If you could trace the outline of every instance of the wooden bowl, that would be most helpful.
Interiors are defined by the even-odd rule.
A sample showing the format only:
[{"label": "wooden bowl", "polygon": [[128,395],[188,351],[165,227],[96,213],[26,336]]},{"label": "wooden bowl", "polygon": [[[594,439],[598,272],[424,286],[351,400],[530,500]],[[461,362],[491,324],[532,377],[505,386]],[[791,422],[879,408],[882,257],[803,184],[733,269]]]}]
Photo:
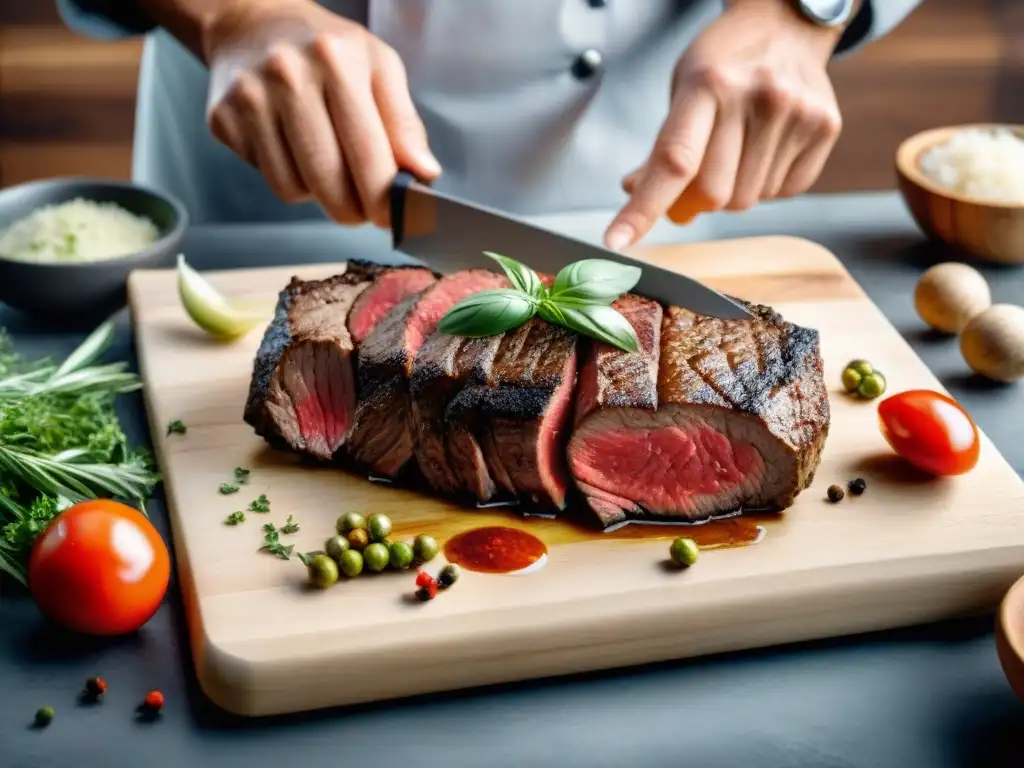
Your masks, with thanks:
[{"label": "wooden bowl", "polygon": [[967,129],[1010,128],[1024,139],[1024,127],[1012,125],[974,124],[939,128],[917,134],[903,141],[896,153],[895,162],[900,190],[918,226],[929,236],[968,253],[977,259],[1004,264],[1024,264],[1024,203],[999,203],[962,195],[940,186],[928,179],[920,168],[920,160],[924,152],[936,145],[945,142],[954,134]]},{"label": "wooden bowl", "polygon": [[1024,577],[1013,585],[1004,598],[997,616],[996,643],[999,659],[1009,683],[1019,698],[1024,702]]}]

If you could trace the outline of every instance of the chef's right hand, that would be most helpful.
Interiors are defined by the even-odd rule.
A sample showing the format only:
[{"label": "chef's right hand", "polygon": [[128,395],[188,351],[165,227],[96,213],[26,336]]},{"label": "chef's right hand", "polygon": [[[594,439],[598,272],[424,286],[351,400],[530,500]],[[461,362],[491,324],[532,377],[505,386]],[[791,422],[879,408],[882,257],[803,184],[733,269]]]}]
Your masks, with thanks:
[{"label": "chef's right hand", "polygon": [[276,194],[289,203],[315,198],[333,218],[348,225],[370,221],[382,227],[389,226],[389,190],[399,166],[428,181],[439,175],[442,168],[429,149],[426,131],[411,99],[404,67],[398,53],[362,26],[331,13],[311,0],[251,0],[227,5],[234,8],[209,26],[202,52],[212,74],[208,102],[208,123],[213,135],[247,162],[260,170]]}]

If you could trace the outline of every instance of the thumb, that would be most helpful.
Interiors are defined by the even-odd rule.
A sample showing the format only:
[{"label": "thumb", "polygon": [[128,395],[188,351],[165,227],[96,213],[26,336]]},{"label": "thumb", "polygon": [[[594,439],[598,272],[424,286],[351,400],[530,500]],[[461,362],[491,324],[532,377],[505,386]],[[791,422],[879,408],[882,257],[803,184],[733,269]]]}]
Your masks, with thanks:
[{"label": "thumb", "polygon": [[373,80],[373,92],[383,123],[391,144],[396,164],[400,168],[407,170],[420,179],[432,180],[441,174],[442,167],[430,149],[426,130],[412,100],[404,66],[397,52],[385,47],[377,59]]}]

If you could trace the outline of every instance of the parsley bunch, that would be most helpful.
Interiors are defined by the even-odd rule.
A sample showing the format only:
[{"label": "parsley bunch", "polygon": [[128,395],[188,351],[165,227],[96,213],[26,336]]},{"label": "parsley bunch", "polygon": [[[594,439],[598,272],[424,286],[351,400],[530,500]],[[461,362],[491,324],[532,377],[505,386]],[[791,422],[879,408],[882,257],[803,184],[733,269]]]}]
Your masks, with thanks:
[{"label": "parsley bunch", "polygon": [[117,395],[141,388],[138,376],[128,371],[126,363],[97,363],[113,338],[113,325],[109,322],[100,326],[60,364],[50,360],[26,362],[12,347],[6,334],[0,329],[0,533],[0,570],[24,584],[26,560],[36,537],[61,510],[78,501],[100,497],[118,497],[142,509],[159,479],[148,451],[130,449],[114,408]]}]

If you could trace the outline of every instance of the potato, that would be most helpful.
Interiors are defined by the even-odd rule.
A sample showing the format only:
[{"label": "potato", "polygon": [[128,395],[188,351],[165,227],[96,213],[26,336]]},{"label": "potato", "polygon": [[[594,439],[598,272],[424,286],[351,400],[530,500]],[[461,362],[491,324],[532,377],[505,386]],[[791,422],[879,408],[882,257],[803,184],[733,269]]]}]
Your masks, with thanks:
[{"label": "potato", "polygon": [[933,266],[924,273],[917,284],[914,296],[916,310],[921,318],[931,327],[942,332],[953,334],[960,333],[971,319],[991,305],[990,289],[984,277],[975,269],[963,263],[949,262]]},{"label": "potato", "polygon": [[965,360],[974,371],[993,380],[1008,383],[1024,378],[1024,308],[1006,304],[996,304],[982,312],[968,323],[960,337],[961,352]]}]

